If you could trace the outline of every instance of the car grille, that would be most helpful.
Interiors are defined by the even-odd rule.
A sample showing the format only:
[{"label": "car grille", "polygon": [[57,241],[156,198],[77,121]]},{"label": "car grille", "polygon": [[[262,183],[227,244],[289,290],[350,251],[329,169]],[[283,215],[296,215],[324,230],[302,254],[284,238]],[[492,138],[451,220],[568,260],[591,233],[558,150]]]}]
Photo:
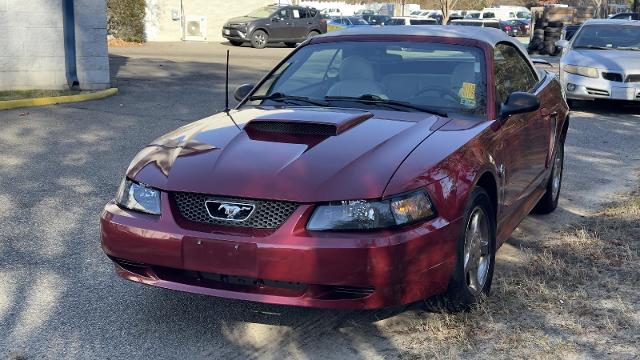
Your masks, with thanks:
[{"label": "car grille", "polygon": [[623,75],[619,73],[611,72],[603,72],[602,74],[603,78],[610,81],[619,82],[623,82]]},{"label": "car grille", "polygon": [[630,74],[632,75],[628,75],[626,79],[626,82],[640,82],[640,74]]},{"label": "car grille", "polygon": [[610,96],[609,92],[605,90],[596,89],[592,88],[586,88],[588,94],[598,96],[606,96],[606,97]]},{"label": "car grille", "polygon": [[[258,200],[229,197],[221,197],[196,193],[176,192],[171,194],[172,199],[181,216],[185,219],[194,222],[213,225],[263,229],[276,229],[281,226],[296,209],[299,204],[292,202],[280,201]],[[238,221],[218,219],[211,217],[204,202],[209,200],[213,200],[221,202],[242,203],[254,205],[255,209],[247,219],[242,221]]]}]

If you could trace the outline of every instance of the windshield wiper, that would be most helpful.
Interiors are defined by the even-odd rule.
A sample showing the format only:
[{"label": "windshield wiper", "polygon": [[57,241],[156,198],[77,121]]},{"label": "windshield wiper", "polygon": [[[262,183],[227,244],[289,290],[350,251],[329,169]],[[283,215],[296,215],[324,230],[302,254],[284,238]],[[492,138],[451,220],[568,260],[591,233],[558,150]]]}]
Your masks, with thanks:
[{"label": "windshield wiper", "polygon": [[620,50],[625,50],[640,51],[640,47],[618,47],[615,49]]},{"label": "windshield wiper", "polygon": [[609,47],[605,47],[590,45],[581,45],[579,46],[575,46],[572,48],[577,49],[590,49],[605,50],[609,50],[613,49]]},{"label": "windshield wiper", "polygon": [[295,101],[304,102],[315,105],[324,107],[330,105],[326,102],[321,100],[317,100],[302,96],[296,96],[286,95],[280,92],[275,92],[269,95],[259,96],[250,96],[249,99],[250,101],[263,100],[269,100],[279,102],[286,102]]},{"label": "windshield wiper", "polygon": [[364,103],[369,104],[374,104],[388,106],[396,109],[400,107],[407,109],[411,109],[429,113],[442,117],[447,117],[446,113],[435,110],[431,108],[420,105],[410,103],[397,100],[385,99],[377,95],[370,94],[366,94],[358,97],[342,96],[325,96],[325,100],[330,101],[352,101]]}]

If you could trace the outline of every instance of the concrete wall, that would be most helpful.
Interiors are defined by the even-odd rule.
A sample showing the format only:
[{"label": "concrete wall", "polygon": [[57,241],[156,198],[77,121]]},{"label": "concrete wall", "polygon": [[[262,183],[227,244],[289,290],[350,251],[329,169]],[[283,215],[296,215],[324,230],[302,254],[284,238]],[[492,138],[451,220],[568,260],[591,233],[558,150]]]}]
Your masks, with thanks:
[{"label": "concrete wall", "polygon": [[[0,90],[19,89],[67,89],[62,21],[62,0],[0,0]],[[106,0],[75,0],[76,37],[78,78],[82,89],[102,89],[110,86],[108,55],[106,40]]]},{"label": "concrete wall", "polygon": [[[276,0],[186,0],[147,0],[146,19],[146,24],[145,28],[147,41],[181,41],[183,35],[181,19],[172,20],[172,12],[178,15],[179,19],[183,13],[185,18],[191,16],[203,16],[207,17],[206,41],[222,41],[221,31],[224,23],[230,18],[245,15],[257,8],[278,2]],[[282,3],[290,3],[290,1],[282,0]]]}]

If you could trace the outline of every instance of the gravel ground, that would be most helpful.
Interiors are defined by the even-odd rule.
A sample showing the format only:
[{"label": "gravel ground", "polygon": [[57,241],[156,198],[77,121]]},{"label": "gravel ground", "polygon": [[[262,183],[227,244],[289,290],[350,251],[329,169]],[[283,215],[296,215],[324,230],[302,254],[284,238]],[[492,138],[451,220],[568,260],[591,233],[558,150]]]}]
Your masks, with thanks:
[{"label": "gravel ground", "polygon": [[[200,296],[147,287],[118,279],[100,248],[98,215],[105,202],[112,198],[127,165],[138,150],[163,133],[223,108],[224,51],[232,49],[231,87],[256,80],[290,50],[274,47],[260,51],[215,44],[151,44],[143,47],[112,49],[111,68],[115,86],[120,87],[119,95],[99,101],[0,112],[0,292],[0,357],[53,358],[251,358],[278,359],[288,356],[300,358],[361,358],[421,356],[400,346],[402,334],[389,332],[388,324],[415,321],[410,310],[399,313],[330,311],[268,305]],[[542,238],[565,224],[575,222],[634,187],[640,167],[640,110],[609,104],[597,104],[573,112],[566,150],[566,169],[560,208],[552,215],[527,217],[512,239],[499,252],[499,260],[518,255],[518,238]]]}]

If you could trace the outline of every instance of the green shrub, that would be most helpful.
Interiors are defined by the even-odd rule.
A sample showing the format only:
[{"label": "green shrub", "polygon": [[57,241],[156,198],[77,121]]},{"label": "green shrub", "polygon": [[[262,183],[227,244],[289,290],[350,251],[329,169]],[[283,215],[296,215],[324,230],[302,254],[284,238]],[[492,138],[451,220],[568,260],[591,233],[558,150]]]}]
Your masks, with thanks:
[{"label": "green shrub", "polygon": [[145,42],[144,20],[145,14],[145,0],[107,0],[107,20],[108,34],[112,35],[116,38],[127,41],[140,42]]}]

